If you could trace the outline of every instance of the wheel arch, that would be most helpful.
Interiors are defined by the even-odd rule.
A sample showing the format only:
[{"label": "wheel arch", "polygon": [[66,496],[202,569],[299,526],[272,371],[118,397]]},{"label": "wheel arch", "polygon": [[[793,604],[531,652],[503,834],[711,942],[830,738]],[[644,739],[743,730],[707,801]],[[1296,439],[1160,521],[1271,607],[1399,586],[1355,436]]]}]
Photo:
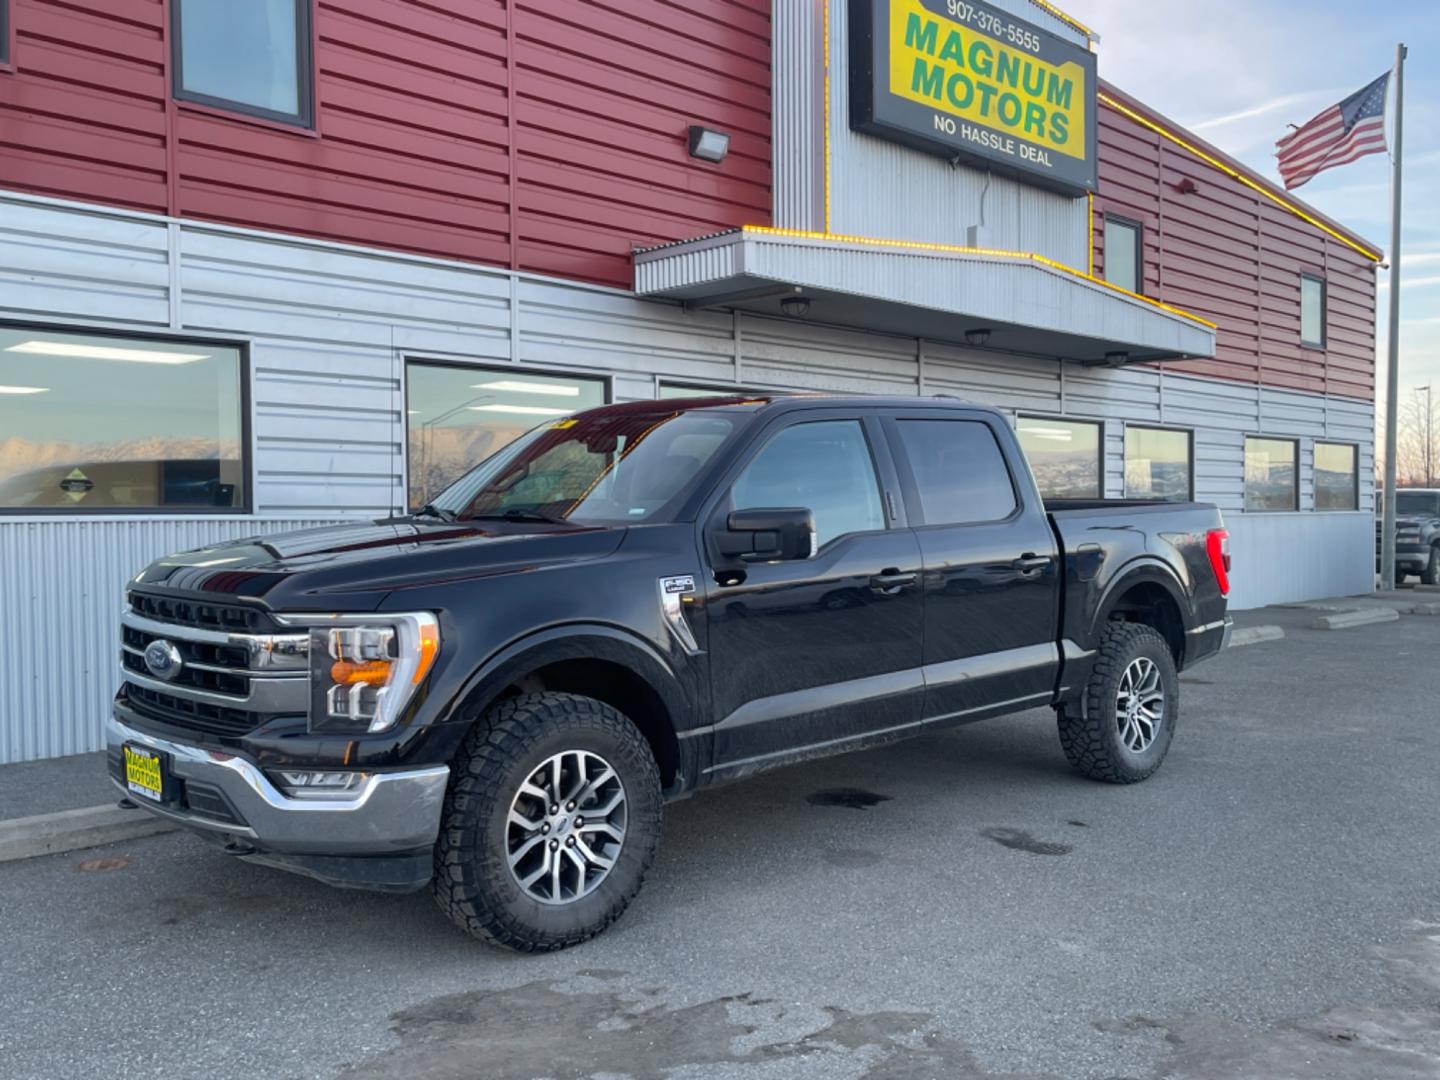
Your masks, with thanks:
[{"label": "wheel arch", "polygon": [[1108,584],[1098,603],[1091,629],[1092,646],[1100,641],[1106,625],[1113,621],[1135,622],[1150,626],[1160,633],[1170,648],[1177,670],[1183,669],[1186,649],[1186,627],[1194,621],[1193,606],[1182,582],[1171,567],[1160,559],[1144,559],[1129,564]]},{"label": "wheel arch", "polygon": [[687,714],[686,696],[678,678],[660,653],[641,639],[605,624],[573,624],[539,631],[513,642],[490,657],[471,674],[457,695],[453,717],[459,722],[474,726],[494,703],[515,694],[545,690],[570,693],[602,700],[628,717],[649,741],[665,788],[672,789],[689,772],[682,761],[676,723]]}]

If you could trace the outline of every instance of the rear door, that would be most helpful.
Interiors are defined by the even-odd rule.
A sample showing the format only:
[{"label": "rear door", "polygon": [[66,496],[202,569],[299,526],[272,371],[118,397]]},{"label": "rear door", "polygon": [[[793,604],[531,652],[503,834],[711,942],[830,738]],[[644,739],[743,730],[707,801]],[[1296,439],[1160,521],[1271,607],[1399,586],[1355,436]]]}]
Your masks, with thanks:
[{"label": "rear door", "polygon": [[1051,698],[1059,669],[1058,630],[1060,566],[1056,541],[1013,436],[993,413],[959,410],[892,411],[883,419],[905,496],[907,514],[919,540],[923,568],[925,713],[927,720],[966,720],[1031,702],[1039,705]]},{"label": "rear door", "polygon": [[922,704],[920,562],[918,541],[903,521],[898,484],[873,410],[805,410],[783,415],[738,462],[704,518],[707,534],[722,528],[731,510],[804,506],[815,514],[817,548],[809,559],[745,565],[739,572],[718,566],[711,546],[707,602],[714,710],[714,769],[723,770],[774,763],[798,752],[843,748],[880,733],[918,726]]}]

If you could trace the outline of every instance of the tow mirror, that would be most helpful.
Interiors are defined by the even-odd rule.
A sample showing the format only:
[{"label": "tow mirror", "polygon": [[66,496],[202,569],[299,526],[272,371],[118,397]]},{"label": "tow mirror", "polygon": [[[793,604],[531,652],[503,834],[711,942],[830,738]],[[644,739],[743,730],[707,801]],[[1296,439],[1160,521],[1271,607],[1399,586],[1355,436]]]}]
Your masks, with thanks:
[{"label": "tow mirror", "polygon": [[728,517],[725,531],[715,538],[719,554],[749,562],[784,561],[804,560],[812,556],[816,549],[816,532],[813,513],[807,508],[755,508],[732,511]]}]

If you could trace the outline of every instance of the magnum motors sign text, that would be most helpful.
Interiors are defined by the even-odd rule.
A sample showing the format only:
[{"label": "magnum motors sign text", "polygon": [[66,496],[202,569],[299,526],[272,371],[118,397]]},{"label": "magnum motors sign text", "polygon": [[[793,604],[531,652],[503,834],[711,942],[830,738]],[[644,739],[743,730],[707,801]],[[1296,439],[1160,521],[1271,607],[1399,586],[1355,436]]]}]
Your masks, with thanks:
[{"label": "magnum motors sign text", "polygon": [[1096,186],[1095,127],[1096,63],[1094,53],[977,0],[852,0],[850,7],[850,75],[851,127],[951,158],[962,158],[1077,197]]}]

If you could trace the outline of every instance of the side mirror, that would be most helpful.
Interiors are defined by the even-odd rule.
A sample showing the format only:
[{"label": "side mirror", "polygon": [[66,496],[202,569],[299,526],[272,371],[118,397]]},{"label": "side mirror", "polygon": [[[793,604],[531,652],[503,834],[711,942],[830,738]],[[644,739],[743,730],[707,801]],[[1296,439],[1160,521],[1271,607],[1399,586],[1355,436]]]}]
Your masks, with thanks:
[{"label": "side mirror", "polygon": [[720,554],[748,562],[793,561],[811,558],[816,549],[816,531],[813,514],[808,508],[754,508],[734,511],[729,514],[725,531],[716,537],[716,544]]}]

